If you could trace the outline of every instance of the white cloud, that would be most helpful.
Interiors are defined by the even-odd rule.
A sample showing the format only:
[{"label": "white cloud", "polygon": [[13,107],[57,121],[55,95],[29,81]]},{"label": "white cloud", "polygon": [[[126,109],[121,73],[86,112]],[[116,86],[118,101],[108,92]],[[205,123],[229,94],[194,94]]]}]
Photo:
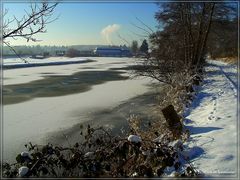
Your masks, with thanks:
[{"label": "white cloud", "polygon": [[118,24],[111,24],[113,25],[109,25],[103,28],[101,32],[101,35],[106,39],[107,43],[112,45],[111,38],[111,34],[112,34],[120,29],[120,25]]}]

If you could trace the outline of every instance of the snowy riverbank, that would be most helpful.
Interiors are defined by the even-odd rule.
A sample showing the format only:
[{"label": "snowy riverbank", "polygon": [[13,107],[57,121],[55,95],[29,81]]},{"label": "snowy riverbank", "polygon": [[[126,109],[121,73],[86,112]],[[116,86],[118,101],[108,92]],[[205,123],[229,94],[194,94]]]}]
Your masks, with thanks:
[{"label": "snowy riverbank", "polygon": [[239,158],[237,151],[238,141],[237,137],[238,133],[238,110],[237,99],[238,95],[237,92],[238,86],[237,65],[229,64],[217,61],[208,61],[208,65],[206,67],[206,73],[203,84],[199,87],[197,95],[192,104],[192,106],[185,115],[185,124],[187,129],[189,129],[191,134],[189,142],[185,143],[186,147],[192,152],[189,156],[195,167],[201,171],[207,176],[236,177],[238,169],[237,168],[237,162]]},{"label": "snowy riverbank", "polygon": [[[59,142],[66,141],[61,133],[63,132],[68,135],[70,141],[74,142],[78,137],[79,125],[84,124],[99,125],[103,124],[108,127],[115,128],[119,131],[126,121],[127,117],[131,114],[145,113],[140,117],[152,115],[150,111],[146,111],[147,107],[152,107],[152,95],[146,98],[142,95],[151,91],[154,92],[149,84],[149,79],[119,79],[114,82],[111,78],[98,84],[90,83],[90,88],[86,91],[74,94],[68,94],[63,96],[47,97],[36,97],[23,102],[4,105],[4,152],[4,160],[8,160],[24,149],[24,144],[30,141],[34,143],[43,144],[49,141],[54,142]],[[197,94],[190,108],[186,110],[184,124],[186,129],[190,130],[190,137],[188,141],[184,143],[184,147],[183,156],[195,166],[198,170],[203,172],[206,177],[236,177],[237,171],[237,163],[239,158],[237,153],[238,133],[238,103],[237,105],[238,91],[237,66],[217,61],[209,61],[205,68],[206,72],[203,83],[197,89]],[[125,69],[129,66],[134,64],[134,59],[122,58],[95,58],[96,61],[88,63],[80,64],[46,67],[23,68],[8,70],[4,71],[4,84],[10,89],[14,86],[21,85],[25,83],[30,84],[36,81],[42,82],[52,76],[66,76],[76,78],[75,74],[79,72],[97,72],[100,77],[99,71],[115,71],[122,72],[118,75],[126,77],[130,75]]]}]

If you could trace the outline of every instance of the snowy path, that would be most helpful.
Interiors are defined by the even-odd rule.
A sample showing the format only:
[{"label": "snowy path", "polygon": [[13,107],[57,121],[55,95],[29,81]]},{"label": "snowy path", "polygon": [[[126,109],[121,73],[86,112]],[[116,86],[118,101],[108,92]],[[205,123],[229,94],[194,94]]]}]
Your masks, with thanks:
[{"label": "snowy path", "polygon": [[207,75],[206,76],[202,86],[199,90],[197,96],[193,102],[192,106],[189,112],[186,116],[185,122],[186,128],[190,130],[190,141],[186,143],[186,147],[190,148],[197,148],[198,150],[190,158],[194,165],[198,169],[208,176],[223,176],[232,177],[236,176],[237,170],[237,162],[238,158],[237,151],[237,82],[237,66],[215,61],[209,61],[206,70]]}]

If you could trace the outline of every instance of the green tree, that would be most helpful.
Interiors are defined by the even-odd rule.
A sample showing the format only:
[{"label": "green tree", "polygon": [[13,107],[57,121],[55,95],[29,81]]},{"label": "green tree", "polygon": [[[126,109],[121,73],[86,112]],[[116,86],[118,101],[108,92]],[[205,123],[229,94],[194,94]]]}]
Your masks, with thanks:
[{"label": "green tree", "polygon": [[146,54],[148,54],[148,44],[146,39],[144,39],[141,46],[140,47],[140,51]]},{"label": "green tree", "polygon": [[132,43],[131,48],[132,53],[135,55],[137,54],[135,53],[137,53],[139,48],[138,47],[138,42],[134,40]]}]

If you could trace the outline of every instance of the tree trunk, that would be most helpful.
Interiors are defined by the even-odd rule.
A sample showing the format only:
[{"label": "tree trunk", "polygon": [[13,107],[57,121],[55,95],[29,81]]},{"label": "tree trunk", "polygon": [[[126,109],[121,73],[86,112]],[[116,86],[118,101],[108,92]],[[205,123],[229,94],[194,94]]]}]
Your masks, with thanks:
[{"label": "tree trunk", "polygon": [[194,51],[194,58],[192,62],[194,62],[191,64],[195,67],[198,66],[198,62],[200,58],[199,49],[201,47],[202,39],[203,23],[206,12],[206,5],[207,4],[203,3],[203,7],[201,15],[201,17],[198,30],[198,36],[196,45],[196,49]]},{"label": "tree trunk", "polygon": [[215,4],[216,3],[213,3],[210,11],[210,16],[209,16],[207,29],[205,35],[201,49],[201,54],[200,54],[202,58],[205,52],[206,46],[207,41],[211,26],[212,22],[212,18],[214,10]]}]

